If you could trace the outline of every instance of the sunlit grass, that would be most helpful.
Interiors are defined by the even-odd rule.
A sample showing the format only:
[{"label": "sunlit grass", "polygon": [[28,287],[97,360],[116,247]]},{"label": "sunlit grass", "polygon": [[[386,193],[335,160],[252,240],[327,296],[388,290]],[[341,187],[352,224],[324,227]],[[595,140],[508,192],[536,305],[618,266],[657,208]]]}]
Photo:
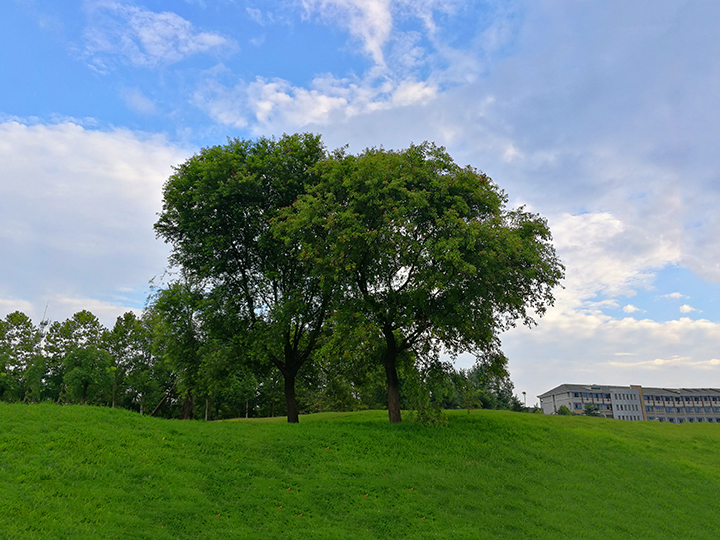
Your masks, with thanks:
[{"label": "sunlit grass", "polygon": [[0,404],[0,538],[155,538],[298,538],[417,538],[716,538],[720,525],[720,457],[720,426],[712,424],[673,425],[623,422],[591,418],[552,417],[492,411],[450,412],[447,428],[388,424],[386,412],[326,413],[301,418],[299,426],[274,419],[211,423],[159,420],[120,410],[75,406]]}]

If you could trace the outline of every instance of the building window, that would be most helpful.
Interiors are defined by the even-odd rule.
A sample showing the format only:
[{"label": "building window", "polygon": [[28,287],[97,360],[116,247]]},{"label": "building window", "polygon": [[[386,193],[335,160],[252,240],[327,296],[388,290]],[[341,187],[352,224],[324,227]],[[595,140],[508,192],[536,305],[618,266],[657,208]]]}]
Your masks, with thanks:
[{"label": "building window", "polygon": [[674,413],[675,411],[676,410],[672,407],[666,407],[665,410],[666,413]]},{"label": "building window", "polygon": [[580,393],[578,392],[573,392],[573,397],[580,397]]},{"label": "building window", "polygon": [[574,405],[573,403],[575,409],[582,409],[582,403],[575,402]]},{"label": "building window", "polygon": [[704,412],[708,413],[711,412],[711,407],[704,407]]}]

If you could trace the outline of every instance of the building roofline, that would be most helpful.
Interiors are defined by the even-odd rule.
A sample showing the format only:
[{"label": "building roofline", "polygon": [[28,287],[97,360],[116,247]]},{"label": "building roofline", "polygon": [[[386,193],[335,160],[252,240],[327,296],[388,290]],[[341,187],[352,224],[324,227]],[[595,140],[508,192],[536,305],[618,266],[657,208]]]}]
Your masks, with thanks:
[{"label": "building roofline", "polygon": [[645,387],[638,385],[612,385],[564,383],[536,397],[540,399],[567,392],[591,392],[595,391],[606,392],[611,392],[614,390],[641,390],[643,394],[660,394],[673,395],[692,394],[696,395],[713,394],[720,396],[720,388],[673,388],[651,387]]}]

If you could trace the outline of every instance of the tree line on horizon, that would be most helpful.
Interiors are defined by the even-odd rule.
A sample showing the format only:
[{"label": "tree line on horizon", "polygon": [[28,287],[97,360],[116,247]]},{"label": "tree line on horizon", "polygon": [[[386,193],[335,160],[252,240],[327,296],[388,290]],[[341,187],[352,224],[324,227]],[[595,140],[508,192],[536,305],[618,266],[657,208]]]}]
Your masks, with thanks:
[{"label": "tree line on horizon", "polygon": [[[275,369],[258,365],[254,368],[232,361],[232,351],[209,337],[206,323],[198,312],[187,318],[188,327],[170,326],[160,297],[179,293],[176,287],[170,287],[171,292],[163,291],[157,294],[140,316],[130,311],[118,317],[112,328],[105,328],[94,314],[84,309],[62,322],[54,322],[44,331],[22,312],[16,311],[0,320],[0,401],[30,403],[50,401],[60,404],[82,404],[121,408],[165,418],[218,420],[241,417],[286,416],[282,377]],[[479,365],[467,370],[458,370],[445,363],[438,372],[421,374],[409,365],[404,365],[401,374],[401,402],[404,409],[415,409],[417,414],[428,414],[427,406],[445,409],[474,408],[524,411],[508,375],[492,374]],[[307,369],[298,386],[298,400],[300,413],[383,409],[387,406],[382,369],[370,362],[361,370],[349,363],[341,369],[328,370],[329,361],[315,360]],[[429,388],[434,394],[432,405],[417,397]]]}]

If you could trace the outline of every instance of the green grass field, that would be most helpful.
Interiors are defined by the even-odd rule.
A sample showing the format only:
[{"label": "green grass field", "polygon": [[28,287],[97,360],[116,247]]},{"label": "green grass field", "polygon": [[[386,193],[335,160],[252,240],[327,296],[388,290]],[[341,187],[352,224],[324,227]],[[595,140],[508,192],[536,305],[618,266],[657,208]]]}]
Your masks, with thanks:
[{"label": "green grass field", "polygon": [[567,538],[571,539],[716,538],[720,535],[720,425],[635,423],[589,418],[558,417],[491,411],[451,411],[447,428],[411,424],[389,425],[383,411],[320,414],[302,417],[300,425],[288,425],[282,419],[246,420],[211,423],[153,419],[122,410],[77,406],[0,404],[0,539],[80,539],[125,538],[170,539],[284,539]]}]

